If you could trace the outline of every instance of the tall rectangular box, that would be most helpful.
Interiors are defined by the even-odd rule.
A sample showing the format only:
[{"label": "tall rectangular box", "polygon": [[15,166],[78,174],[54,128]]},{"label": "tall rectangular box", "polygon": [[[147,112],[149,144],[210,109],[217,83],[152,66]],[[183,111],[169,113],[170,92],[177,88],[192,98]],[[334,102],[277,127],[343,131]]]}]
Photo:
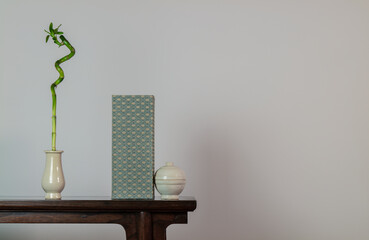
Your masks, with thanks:
[{"label": "tall rectangular box", "polygon": [[154,96],[150,95],[113,95],[112,98],[112,199],[154,199]]}]

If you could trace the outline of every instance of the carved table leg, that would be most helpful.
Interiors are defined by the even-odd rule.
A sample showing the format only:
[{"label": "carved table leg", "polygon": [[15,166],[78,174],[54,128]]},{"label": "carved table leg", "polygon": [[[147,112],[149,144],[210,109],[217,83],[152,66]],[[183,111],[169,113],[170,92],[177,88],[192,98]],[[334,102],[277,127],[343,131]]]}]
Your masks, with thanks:
[{"label": "carved table leg", "polygon": [[[124,214],[122,217],[121,221],[117,221],[116,223],[120,224],[124,228],[126,235],[126,239],[129,240],[139,240],[138,236],[137,225],[137,218],[138,218],[136,214]],[[123,217],[124,216],[126,217]]]},{"label": "carved table leg", "polygon": [[152,214],[153,230],[153,240],[166,240],[166,229],[170,224],[179,223],[187,223],[187,213],[154,213]]},{"label": "carved table leg", "polygon": [[139,214],[138,221],[139,221],[137,225],[138,229],[139,236],[139,240],[152,240],[152,222],[151,213],[146,212],[142,212]]},{"label": "carved table leg", "polygon": [[126,239],[129,240],[152,240],[152,223],[151,214],[148,212],[141,212],[139,213],[135,213],[130,215],[130,220],[129,218],[128,222],[126,218],[123,222],[117,222],[124,227],[126,234]]}]

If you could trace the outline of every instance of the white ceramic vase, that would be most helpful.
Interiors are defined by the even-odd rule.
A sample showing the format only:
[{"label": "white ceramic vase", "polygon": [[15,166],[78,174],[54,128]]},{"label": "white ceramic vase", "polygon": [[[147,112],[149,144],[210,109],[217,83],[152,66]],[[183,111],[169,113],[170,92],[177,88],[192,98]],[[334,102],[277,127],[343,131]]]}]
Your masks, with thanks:
[{"label": "white ceramic vase", "polygon": [[173,162],[166,162],[166,165],[158,169],[155,174],[155,184],[156,188],[161,195],[161,199],[166,200],[177,200],[179,199],[179,195],[183,190],[185,186],[186,180],[186,178],[184,172],[179,168],[175,166],[174,166]]},{"label": "white ceramic vase", "polygon": [[45,199],[50,200],[60,200],[61,198],[61,193],[64,188],[65,184],[65,182],[62,168],[61,155],[64,151],[45,151],[46,155],[46,162],[42,180],[42,187],[44,190],[46,194],[45,195]]}]

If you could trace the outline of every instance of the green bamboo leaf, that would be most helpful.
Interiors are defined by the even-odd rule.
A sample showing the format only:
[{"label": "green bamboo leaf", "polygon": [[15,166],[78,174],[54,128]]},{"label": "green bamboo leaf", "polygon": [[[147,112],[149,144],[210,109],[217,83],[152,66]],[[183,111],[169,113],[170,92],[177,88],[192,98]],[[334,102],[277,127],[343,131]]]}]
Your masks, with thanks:
[{"label": "green bamboo leaf", "polygon": [[53,23],[51,22],[49,26],[49,31],[52,32],[53,32]]},{"label": "green bamboo leaf", "polygon": [[54,30],[57,32],[59,28],[62,24],[61,24]]},{"label": "green bamboo leaf", "polygon": [[48,42],[50,35],[47,35],[46,38],[46,44]]},{"label": "green bamboo leaf", "polygon": [[65,33],[62,32],[58,32],[55,34],[59,34],[60,35]]},{"label": "green bamboo leaf", "polygon": [[49,32],[48,31],[44,29],[45,32],[49,34],[51,33]]}]

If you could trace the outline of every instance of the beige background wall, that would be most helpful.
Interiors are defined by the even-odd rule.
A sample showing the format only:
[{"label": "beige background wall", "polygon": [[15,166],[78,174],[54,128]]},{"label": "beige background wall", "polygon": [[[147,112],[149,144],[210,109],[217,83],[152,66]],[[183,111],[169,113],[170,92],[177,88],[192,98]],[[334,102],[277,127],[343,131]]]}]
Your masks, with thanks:
[{"label": "beige background wall", "polygon": [[[109,196],[111,189],[111,94],[152,94],[156,96],[156,167],[162,166],[165,161],[173,161],[187,173],[188,183],[183,194],[196,196],[199,208],[189,216],[189,225],[174,225],[168,228],[168,239],[259,240],[369,240],[369,2],[356,0],[346,1],[289,1],[285,0],[231,1],[190,0],[186,1],[82,1],[0,0],[0,196],[43,196],[40,181],[44,165],[44,150],[49,149],[51,105],[49,84],[58,77],[52,63],[68,51],[46,43],[44,30],[51,21],[63,24],[62,29],[77,51],[76,57],[63,65],[67,79],[58,87],[58,148],[64,150],[64,169],[67,183],[63,196]],[[68,234],[52,240],[66,239],[119,240],[124,234],[116,225],[51,225],[0,225],[1,240],[49,240],[53,234]]]}]

